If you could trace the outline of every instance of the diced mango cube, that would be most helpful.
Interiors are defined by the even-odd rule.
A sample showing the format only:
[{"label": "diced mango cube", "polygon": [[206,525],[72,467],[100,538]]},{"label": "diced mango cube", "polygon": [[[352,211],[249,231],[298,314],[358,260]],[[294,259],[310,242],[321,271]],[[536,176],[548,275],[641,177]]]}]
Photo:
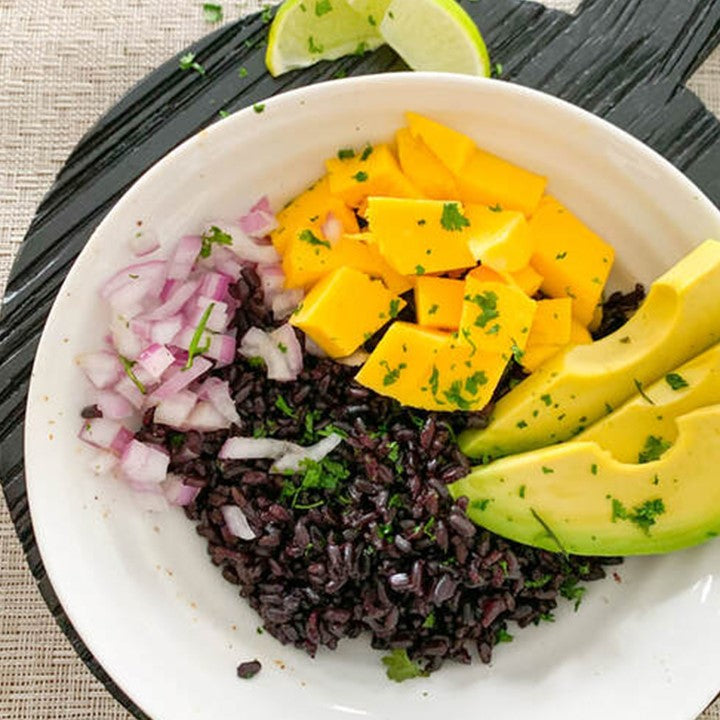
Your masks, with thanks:
[{"label": "diced mango cube", "polygon": [[530,332],[527,344],[528,348],[539,345],[565,345],[570,342],[572,322],[572,301],[569,297],[559,299],[547,299],[537,301],[536,312]]},{"label": "diced mango cube", "polygon": [[529,372],[535,372],[540,366],[563,350],[566,346],[551,344],[545,344],[543,345],[535,345],[531,347],[527,347],[522,356],[521,361],[523,368]]},{"label": "diced mango cube", "polygon": [[466,228],[468,222],[459,203],[445,203],[441,201],[370,197],[368,205],[368,215],[371,231],[383,256],[402,275],[422,275],[472,267],[476,264],[467,246]]},{"label": "diced mango cube", "polygon": [[424,328],[417,325],[401,322],[394,322],[389,328],[356,377],[357,382],[383,395],[393,397],[405,405],[423,408],[426,397],[419,387],[426,381],[422,374],[448,340],[448,334]]},{"label": "diced mango cube", "polygon": [[[570,322],[567,343],[563,344],[548,343],[544,344],[535,342],[535,330],[538,319],[542,312],[541,308],[547,303],[566,302],[565,298],[557,300],[544,300],[538,301],[538,309],[529,340],[522,357],[521,363],[526,370],[533,372],[540,366],[563,350],[572,345],[587,344],[592,343],[592,338],[588,330],[574,318],[570,317]],[[546,339],[550,337],[550,332],[542,337]],[[563,314],[567,313],[568,309],[564,309]]]},{"label": "diced mango cube", "polygon": [[422,140],[430,151],[455,175],[459,175],[471,156],[476,147],[475,142],[470,138],[454,130],[428,118],[409,111],[406,115],[410,131],[413,136]]},{"label": "diced mango cube", "polygon": [[415,289],[415,301],[418,323],[423,326],[451,330],[458,330],[463,307],[463,300],[465,293],[465,281],[424,276],[417,278]]},{"label": "diced mango cube", "polygon": [[330,357],[340,358],[349,356],[368,338],[399,313],[406,303],[386,289],[381,281],[372,279],[356,269],[343,266],[331,272],[313,287],[292,319],[291,324],[302,330],[320,346]]},{"label": "diced mango cube", "polygon": [[511,285],[515,285],[513,278],[507,273],[497,270],[485,265],[479,265],[467,273],[465,277],[465,280],[472,278],[480,282],[492,282]]},{"label": "diced mango cube", "polygon": [[545,190],[547,179],[513,164],[488,152],[476,150],[457,175],[460,193],[459,198],[466,204],[472,203],[498,207],[504,210],[517,210],[528,216],[535,211]]},{"label": "diced mango cube", "polygon": [[271,235],[271,239],[275,248],[280,254],[284,253],[291,239],[295,238],[304,230],[309,230],[321,239],[325,239],[321,229],[327,218],[328,214],[334,215],[342,224],[344,231],[348,233],[358,232],[357,220],[353,211],[340,199],[331,194],[330,189],[329,178],[325,176],[296,198],[277,214],[279,226]]},{"label": "diced mango cube", "polygon": [[530,264],[518,271],[510,273],[513,280],[528,296],[532,297],[536,295],[542,284],[543,278]]},{"label": "diced mango cube", "polygon": [[588,329],[573,318],[571,326],[570,343],[574,345],[591,344],[593,339]]},{"label": "diced mango cube", "polygon": [[333,158],[326,161],[331,192],[352,207],[359,207],[368,196],[386,196],[404,198],[417,198],[422,196],[421,192],[404,176],[390,148],[384,144],[370,148],[347,159]]},{"label": "diced mango cube", "polygon": [[408,128],[403,128],[397,132],[396,137],[399,161],[403,172],[414,185],[428,198],[440,200],[450,200],[458,197],[458,191],[457,184],[453,175],[450,171],[428,148],[420,137],[414,136]]},{"label": "diced mango cube", "polygon": [[614,249],[591,230],[556,199],[550,196],[545,196],[529,224],[535,248],[531,263],[537,272],[543,276],[542,290],[547,295],[554,298],[569,297],[573,299],[573,314],[583,325],[588,326],[593,319],[614,261]]},{"label": "diced mango cube", "polygon": [[480,281],[473,277],[467,277],[459,337],[478,352],[502,355],[506,362],[513,356],[519,359],[526,346],[538,303],[527,297],[517,286],[500,283]]},{"label": "diced mango cube", "polygon": [[439,351],[426,370],[419,385],[424,401],[421,407],[440,411],[466,411],[481,410],[490,402],[507,366],[508,360],[499,354],[480,351],[469,345],[460,338],[451,337]]},{"label": "diced mango cube", "polygon": [[502,210],[481,205],[466,205],[465,214],[470,223],[468,230],[468,238],[469,248],[475,260],[499,270],[510,272],[518,271],[527,266],[533,254],[533,247],[527,221],[522,213],[517,211]]}]

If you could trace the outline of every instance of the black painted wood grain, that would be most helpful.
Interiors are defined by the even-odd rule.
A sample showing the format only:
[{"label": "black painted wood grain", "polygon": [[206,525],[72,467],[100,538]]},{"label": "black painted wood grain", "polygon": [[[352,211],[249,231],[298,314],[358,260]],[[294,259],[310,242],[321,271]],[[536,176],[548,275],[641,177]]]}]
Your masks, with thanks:
[{"label": "black painted wood grain", "polygon": [[[0,316],[0,477],[8,506],[31,568],[49,608],[82,659],[111,692],[136,718],[148,718],[116,685],[88,651],[59,604],[36,547],[28,507],[23,470],[22,428],[30,369],[47,314],[65,276],[95,228],[118,199],[139,176],[181,142],[219,118],[219,110],[234,111],[286,90],[337,77],[407,69],[393,52],[385,47],[365,56],[347,58],[273,79],[264,70],[264,52],[268,26],[258,14],[217,30],[188,48],[206,68],[206,76],[180,70],[177,56],[153,72],[117,103],[77,145],[38,210],[13,267]],[[523,0],[462,0],[484,33],[494,62],[503,65],[502,79],[547,91],[587,109],[625,129],[657,150],[692,178],[716,204],[720,205],[720,123],[683,84],[720,41],[720,0],[585,0],[575,17]],[[249,71],[244,79],[237,74],[242,65]]]}]

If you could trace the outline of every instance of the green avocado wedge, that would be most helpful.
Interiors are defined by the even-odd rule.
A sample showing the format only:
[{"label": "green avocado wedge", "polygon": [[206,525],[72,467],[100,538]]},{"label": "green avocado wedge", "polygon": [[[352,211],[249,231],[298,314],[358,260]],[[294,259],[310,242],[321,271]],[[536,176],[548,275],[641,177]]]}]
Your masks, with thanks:
[{"label": "green avocado wedge", "polygon": [[720,340],[720,303],[717,298],[720,285],[720,242],[709,240],[699,246],[653,284],[646,301],[631,320],[617,332],[591,345],[576,346],[548,361],[497,403],[486,430],[467,430],[460,438],[460,447],[466,455],[476,458],[496,458],[561,442],[575,436],[656,380]]},{"label": "green avocado wedge", "polygon": [[604,449],[610,451],[615,459],[627,463],[645,462],[668,449],[676,441],[678,430],[676,421],[679,417],[702,407],[720,403],[720,343],[689,362],[658,380],[626,403],[620,408],[604,418],[576,437],[576,441],[595,442]]},{"label": "green avocado wedge", "polygon": [[695,411],[678,419],[678,436],[675,445],[658,461],[645,464],[627,464],[619,462],[595,443],[575,441],[502,459],[476,470],[449,487],[453,497],[467,496],[470,500],[468,514],[474,522],[506,538],[550,551],[593,556],[623,556],[661,554],[700,544],[720,534],[720,414],[720,404]]}]

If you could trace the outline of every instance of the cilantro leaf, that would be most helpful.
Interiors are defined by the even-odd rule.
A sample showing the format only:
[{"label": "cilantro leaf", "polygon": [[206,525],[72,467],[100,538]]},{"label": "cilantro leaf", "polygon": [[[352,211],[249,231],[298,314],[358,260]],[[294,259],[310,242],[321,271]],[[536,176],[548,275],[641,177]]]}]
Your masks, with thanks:
[{"label": "cilantro leaf", "polygon": [[318,18],[332,11],[332,5],[330,0],[317,0],[315,4],[315,13]]},{"label": "cilantro leaf", "polygon": [[422,670],[420,666],[409,658],[406,649],[396,649],[382,658],[382,663],[387,667],[386,674],[389,679],[399,683],[403,681],[420,677],[427,677],[428,673]]},{"label": "cilantro leaf", "polygon": [[188,358],[183,370],[187,370],[191,368],[194,361],[194,357],[208,351],[210,344],[210,338],[207,338],[206,343],[200,348],[200,343],[208,320],[215,306],[215,303],[210,303],[202,315],[193,335],[188,350]]},{"label": "cilantro leaf", "polygon": [[470,221],[462,214],[458,203],[444,203],[441,219],[441,224],[444,229],[451,232],[456,231],[460,231],[464,228],[470,226]]},{"label": "cilantro leaf", "polygon": [[275,402],[275,407],[279,409],[282,413],[291,418],[295,418],[295,412],[282,395],[278,395],[278,396]]},{"label": "cilantro leaf", "polygon": [[308,51],[312,54],[322,54],[324,51],[324,45],[316,44],[313,36],[309,36],[308,41]]},{"label": "cilantro leaf", "polygon": [[481,312],[477,317],[474,324],[475,326],[484,328],[490,321],[499,317],[499,313],[497,309],[498,295],[492,291],[487,291],[473,296],[469,295],[465,296],[465,300],[470,302],[480,308]]},{"label": "cilantro leaf", "polygon": [[136,376],[133,371],[133,368],[136,363],[121,355],[117,356],[125,372],[138,389],[143,395],[147,394],[147,391],[144,385]]},{"label": "cilantro leaf", "polygon": [[300,240],[314,246],[321,246],[330,249],[331,245],[329,241],[319,239],[310,229],[306,229],[301,231],[298,236]]},{"label": "cilantro leaf", "polygon": [[363,171],[360,171],[351,177],[355,180],[360,183],[362,183],[367,181],[369,177],[367,173]]},{"label": "cilantro leaf", "polygon": [[394,369],[390,367],[388,361],[384,360],[380,362],[381,367],[385,368],[387,372],[383,379],[383,385],[386,387],[394,384],[399,380],[402,370],[407,368],[407,363],[401,363]]},{"label": "cilantro leaf", "polygon": [[671,373],[666,376],[666,381],[673,391],[677,391],[689,387],[689,383],[680,375],[676,373]]},{"label": "cilantro leaf", "polygon": [[203,258],[209,258],[212,252],[212,246],[215,245],[230,246],[234,244],[231,236],[223,231],[218,226],[211,226],[210,230],[205,232],[202,236],[202,243],[199,255]]},{"label": "cilantro leaf", "polygon": [[672,446],[672,443],[663,439],[663,438],[651,435],[646,440],[644,448],[638,455],[638,464],[644,464],[652,462],[660,459],[665,452]]},{"label": "cilantro leaf", "polygon": [[179,61],[180,69],[184,71],[191,69],[204,76],[206,72],[204,67],[196,61],[196,57],[194,53],[190,52],[182,56]]},{"label": "cilantro leaf", "polygon": [[213,3],[204,3],[202,7],[205,21],[211,24],[217,23],[223,21],[223,9],[221,5]]}]

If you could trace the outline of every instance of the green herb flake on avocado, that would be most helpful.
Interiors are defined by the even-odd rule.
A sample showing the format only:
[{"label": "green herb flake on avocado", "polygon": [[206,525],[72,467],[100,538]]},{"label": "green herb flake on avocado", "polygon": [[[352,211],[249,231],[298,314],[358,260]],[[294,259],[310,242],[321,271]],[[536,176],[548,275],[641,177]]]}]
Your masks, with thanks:
[{"label": "green herb flake on avocado", "polygon": [[676,373],[671,373],[666,376],[666,383],[670,386],[672,390],[677,391],[689,387],[689,383],[680,375]]},{"label": "green herb flake on avocado", "polygon": [[645,464],[659,460],[666,451],[672,447],[672,443],[663,439],[663,438],[651,435],[646,440],[645,446],[638,456],[638,464]]}]

